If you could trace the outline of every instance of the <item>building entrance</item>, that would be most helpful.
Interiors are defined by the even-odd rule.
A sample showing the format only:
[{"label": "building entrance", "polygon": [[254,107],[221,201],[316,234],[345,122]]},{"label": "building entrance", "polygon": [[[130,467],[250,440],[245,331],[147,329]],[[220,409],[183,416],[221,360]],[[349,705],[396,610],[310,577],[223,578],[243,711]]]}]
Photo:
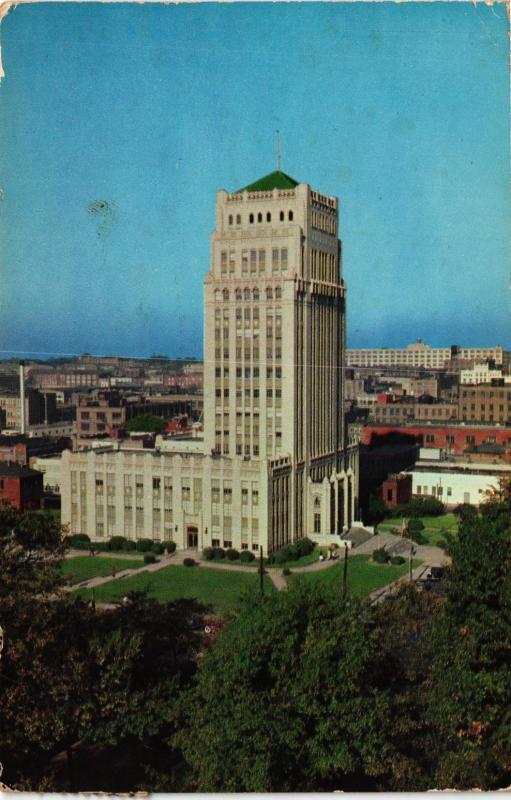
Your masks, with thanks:
[{"label": "building entrance", "polygon": [[187,547],[193,549],[198,549],[198,531],[197,527],[191,527],[191,526],[187,528]]}]

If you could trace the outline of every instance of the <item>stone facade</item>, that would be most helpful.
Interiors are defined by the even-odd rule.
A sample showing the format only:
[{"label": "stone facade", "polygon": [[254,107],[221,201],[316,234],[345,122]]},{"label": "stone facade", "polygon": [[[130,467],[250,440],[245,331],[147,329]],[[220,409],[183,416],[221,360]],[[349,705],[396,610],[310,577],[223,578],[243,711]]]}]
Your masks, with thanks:
[{"label": "stone facade", "polygon": [[63,520],[71,523],[71,529],[98,538],[116,533],[132,538],[174,539],[179,547],[216,545],[271,551],[288,542],[309,535],[340,534],[354,519],[358,495],[358,447],[345,441],[343,405],[343,379],[346,289],[341,276],[341,246],[338,236],[338,202],[288,178],[284,189],[281,172],[266,177],[264,190],[245,189],[231,194],[221,190],[217,195],[216,224],[211,243],[211,266],[205,280],[204,440],[202,453],[196,453],[197,443],[187,452],[172,452],[172,442],[158,450],[136,453],[124,449],[64,454],[62,485]]}]

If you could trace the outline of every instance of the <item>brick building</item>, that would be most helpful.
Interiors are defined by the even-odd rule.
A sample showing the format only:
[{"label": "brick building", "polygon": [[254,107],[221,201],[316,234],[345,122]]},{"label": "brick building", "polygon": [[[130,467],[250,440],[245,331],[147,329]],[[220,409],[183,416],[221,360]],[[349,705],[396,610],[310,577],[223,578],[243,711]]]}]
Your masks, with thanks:
[{"label": "brick building", "polygon": [[8,503],[18,510],[36,510],[40,508],[43,489],[43,475],[35,470],[15,463],[0,462],[0,502]]},{"label": "brick building", "polygon": [[511,425],[511,386],[503,381],[474,385],[464,385],[460,386],[458,405],[459,417],[462,421],[497,423]]},{"label": "brick building", "polygon": [[504,446],[506,452],[511,453],[511,427],[500,427],[484,425],[437,425],[429,424],[383,425],[369,424],[363,428],[361,440],[363,444],[372,445],[389,441],[415,441],[423,447],[428,448],[440,448],[452,454],[460,456],[475,447],[483,445],[499,445]]}]

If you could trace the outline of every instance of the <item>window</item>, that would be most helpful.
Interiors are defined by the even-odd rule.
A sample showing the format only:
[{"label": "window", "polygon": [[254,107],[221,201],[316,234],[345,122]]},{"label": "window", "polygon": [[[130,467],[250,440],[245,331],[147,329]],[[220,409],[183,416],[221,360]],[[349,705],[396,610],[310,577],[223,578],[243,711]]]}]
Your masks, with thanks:
[{"label": "window", "polygon": [[152,485],[153,483],[153,490],[158,491],[160,491],[161,478],[153,478]]},{"label": "window", "polygon": [[249,216],[249,223],[252,224],[254,223],[254,215],[252,212]]},{"label": "window", "polygon": [[282,222],[285,220],[285,216],[284,211],[280,211],[279,217]]},{"label": "window", "polygon": [[212,546],[215,547],[220,547],[220,539],[212,539]]},{"label": "window", "polygon": [[232,548],[232,541],[230,540],[224,540],[223,545],[223,546],[225,549]]},{"label": "window", "polygon": [[314,513],[314,533],[319,534],[321,531],[321,514],[319,513]]},{"label": "window", "polygon": [[238,214],[236,216],[236,224],[239,225],[241,224],[241,216],[242,215]]},{"label": "window", "polygon": [[252,546],[252,550],[254,551],[258,551],[259,549],[259,544],[255,543],[253,543]]},{"label": "window", "polygon": [[271,222],[271,213],[269,212],[267,212],[266,216],[266,220],[267,222]]},{"label": "window", "polygon": [[262,223],[263,220],[263,216],[261,212],[259,212],[258,215],[258,223]]},{"label": "window", "polygon": [[294,211],[290,210],[288,212],[288,219],[289,221],[293,221],[293,212]]},{"label": "window", "polygon": [[278,269],[279,265],[279,249],[273,247],[272,252],[272,267],[274,270]]},{"label": "window", "polygon": [[280,253],[281,261],[281,266],[282,270],[286,270],[287,269],[288,261],[288,252],[287,248],[282,248]]}]

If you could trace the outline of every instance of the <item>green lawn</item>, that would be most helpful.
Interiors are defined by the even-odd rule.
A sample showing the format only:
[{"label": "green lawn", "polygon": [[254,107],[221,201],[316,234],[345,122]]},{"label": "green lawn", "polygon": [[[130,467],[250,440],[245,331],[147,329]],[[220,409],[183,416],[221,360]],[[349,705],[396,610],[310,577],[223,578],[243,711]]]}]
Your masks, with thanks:
[{"label": "green lawn", "polygon": [[111,575],[113,565],[119,570],[137,568],[143,566],[144,562],[140,559],[123,559],[107,557],[93,556],[77,556],[79,557],[68,558],[61,562],[61,570],[62,574],[66,579],[68,575],[73,575],[73,584],[96,577],[105,577]]},{"label": "green lawn", "polygon": [[[365,555],[350,556],[348,562],[348,590],[357,597],[362,597],[394,581],[398,578],[408,573],[409,567],[408,561],[402,565],[381,565],[370,562],[370,557]],[[307,574],[292,574],[286,578],[288,582],[292,582],[304,580],[328,587],[335,587],[340,593],[343,575],[343,563],[341,562],[327,569]],[[412,564],[414,568],[420,565],[421,561],[415,559]]]},{"label": "green lawn", "polygon": [[[175,565],[153,572],[145,572],[122,579],[116,579],[97,587],[95,592],[97,602],[111,602],[121,599],[130,591],[145,591],[151,597],[161,602],[174,600],[180,598],[194,598],[207,605],[212,605],[217,613],[223,613],[236,603],[241,593],[245,591],[258,592],[259,576],[254,572],[217,570],[199,566],[189,567]],[[275,589],[269,577],[264,577],[264,590],[268,593]],[[77,592],[85,599],[90,599],[92,592],[88,589],[81,589]]]},{"label": "green lawn", "polygon": [[[445,540],[445,531],[456,535],[458,528],[458,522],[456,516],[451,513],[445,515],[424,517],[419,518],[423,523],[426,528],[422,532],[426,539],[428,544],[435,546],[441,545],[442,540]],[[377,525],[379,532],[391,532],[393,528],[397,528],[400,533],[403,519],[399,518],[387,519]]]}]

